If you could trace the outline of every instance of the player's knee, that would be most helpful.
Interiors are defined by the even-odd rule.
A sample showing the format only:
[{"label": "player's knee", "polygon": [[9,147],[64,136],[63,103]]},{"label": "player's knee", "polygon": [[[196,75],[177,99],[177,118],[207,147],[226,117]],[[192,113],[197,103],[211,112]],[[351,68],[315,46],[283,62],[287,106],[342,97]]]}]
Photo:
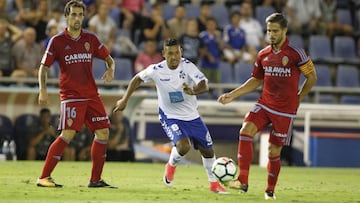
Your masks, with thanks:
[{"label": "player's knee", "polygon": [[67,141],[70,142],[74,137],[76,133],[76,131],[74,130],[62,130],[61,134],[59,135],[62,137]]},{"label": "player's knee", "polygon": [[178,141],[176,145],[177,150],[179,154],[183,156],[184,155],[190,150],[191,146],[188,140],[186,139],[182,139]]},{"label": "player's knee", "polygon": [[240,134],[245,134],[250,136],[254,136],[255,135],[257,131],[257,127],[255,126],[256,125],[250,122],[247,123],[244,123],[241,129],[240,130]]},{"label": "player's knee", "polygon": [[107,128],[103,128],[105,129],[99,129],[95,130],[95,135],[96,139],[101,140],[108,140],[109,138],[109,129]]},{"label": "player's knee", "polygon": [[282,146],[274,145],[275,144],[270,144],[268,150],[268,156],[271,157],[280,156],[281,152]]}]

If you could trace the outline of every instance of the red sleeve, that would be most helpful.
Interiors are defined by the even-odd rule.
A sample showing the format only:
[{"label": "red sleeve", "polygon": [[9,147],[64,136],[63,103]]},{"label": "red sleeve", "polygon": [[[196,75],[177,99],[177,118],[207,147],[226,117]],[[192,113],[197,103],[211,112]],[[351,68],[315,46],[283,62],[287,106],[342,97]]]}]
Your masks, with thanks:
[{"label": "red sleeve", "polygon": [[257,56],[257,58],[253,68],[253,71],[251,76],[257,79],[263,80],[264,78],[264,72],[261,62],[262,58],[262,54],[259,53]]},{"label": "red sleeve", "polygon": [[55,46],[55,41],[56,41],[54,37],[49,41],[49,42],[48,46],[42,58],[41,63],[42,64],[48,67],[50,67],[53,63],[55,60],[56,53]]},{"label": "red sleeve", "polygon": [[94,37],[93,44],[95,48],[94,53],[94,55],[95,57],[103,60],[110,55],[110,53],[108,49],[104,46],[105,45],[101,43],[98,38],[94,35]]}]

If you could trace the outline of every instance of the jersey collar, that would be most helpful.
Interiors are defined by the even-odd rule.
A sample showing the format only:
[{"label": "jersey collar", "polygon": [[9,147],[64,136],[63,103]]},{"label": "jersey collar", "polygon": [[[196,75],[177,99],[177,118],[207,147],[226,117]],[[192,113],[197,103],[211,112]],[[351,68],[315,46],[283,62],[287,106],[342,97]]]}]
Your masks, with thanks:
[{"label": "jersey collar", "polygon": [[65,28],[64,33],[65,37],[69,39],[77,41],[79,38],[80,40],[80,38],[83,34],[83,29],[81,29],[80,35],[76,38],[72,38],[69,34],[67,30],[67,28]]}]

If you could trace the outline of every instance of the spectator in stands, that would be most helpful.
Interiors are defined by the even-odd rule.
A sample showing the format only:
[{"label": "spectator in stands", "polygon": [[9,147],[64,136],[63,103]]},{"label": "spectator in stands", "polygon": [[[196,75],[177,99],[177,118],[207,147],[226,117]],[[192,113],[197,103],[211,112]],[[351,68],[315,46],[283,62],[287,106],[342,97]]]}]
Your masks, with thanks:
[{"label": "spectator in stands", "polygon": [[18,28],[7,21],[6,19],[0,18],[0,77],[3,76],[9,76],[13,73],[14,67],[12,62],[11,51],[12,47],[17,40],[21,38],[22,34],[22,31]]},{"label": "spectator in stands", "polygon": [[210,16],[211,18],[211,13],[210,4],[206,2],[202,2],[200,8],[200,14],[198,18],[197,17],[198,27],[199,32],[205,31],[206,29],[206,21]]},{"label": "spectator in stands", "polygon": [[164,20],[162,16],[162,4],[158,3],[156,3],[152,6],[151,13],[151,17],[147,17],[143,18],[141,28],[141,32],[139,41],[140,43],[146,40],[147,39],[154,39],[159,42],[163,39],[169,37],[169,31]]},{"label": "spectator in stands", "polygon": [[12,53],[15,59],[15,69],[11,76],[14,77],[37,77],[38,72],[38,68],[40,65],[42,54],[42,49],[40,44],[36,43],[35,38],[36,40],[36,32],[34,28],[29,27],[24,30],[23,34],[23,38],[16,42],[12,49]]},{"label": "spectator in stands", "polygon": [[180,5],[178,7],[177,5],[175,12],[174,17],[168,20],[167,23],[171,36],[174,37],[178,38],[183,34],[185,33],[186,27],[186,23],[185,14],[186,12],[184,6]]},{"label": "spectator in stands", "polygon": [[199,59],[203,56],[205,51],[204,46],[204,44],[202,40],[199,36],[198,25],[197,20],[194,18],[187,20],[186,29],[186,31],[179,39],[181,46],[183,50],[183,57],[186,58],[192,62],[196,65],[198,65]]},{"label": "spectator in stands", "polygon": [[142,20],[143,17],[148,16],[148,15],[145,4],[145,0],[122,0],[119,6],[121,10],[121,14],[120,16],[122,27],[123,29],[127,29],[133,32],[135,30],[142,27],[140,27]]},{"label": "spectator in stands", "polygon": [[8,21],[12,20],[11,19],[11,18],[7,12],[6,10],[8,5],[7,2],[7,0],[0,0],[0,18],[5,19]]},{"label": "spectator in stands", "polygon": [[160,52],[157,51],[157,42],[154,40],[149,40],[146,40],[144,44],[144,51],[139,53],[136,58],[134,65],[134,73],[137,73],[144,69],[148,67],[149,65],[158,63],[163,60],[163,58]]},{"label": "spectator in stands", "polygon": [[239,27],[240,17],[240,12],[236,11],[230,14],[230,18],[231,24],[225,26],[223,33],[223,37],[225,49],[223,51],[225,59],[230,63],[233,64],[240,60],[249,63],[254,63],[257,52],[256,48],[248,45],[246,39],[246,34],[244,30]]},{"label": "spectator in stands", "polygon": [[39,118],[39,122],[34,123],[31,127],[31,131],[29,139],[29,143],[27,153],[27,159],[30,160],[44,160],[46,156],[48,148],[58,135],[55,129],[55,128],[51,122],[51,113],[49,109],[45,108],[44,108],[40,110]]},{"label": "spectator in stands", "polygon": [[47,29],[55,24],[57,27],[57,33],[63,32],[66,27],[66,21],[64,15],[62,14],[62,10],[61,10],[58,8],[54,8],[51,13],[51,17],[48,22],[47,27]]},{"label": "spectator in stands", "polygon": [[131,129],[130,124],[127,118],[122,115],[124,114],[120,111],[114,112],[111,111],[110,119],[111,123],[109,141],[107,152],[107,161],[121,161],[128,162],[126,161],[135,162],[135,156]]},{"label": "spectator in stands", "polygon": [[321,29],[320,34],[326,34],[330,37],[331,37],[338,34],[345,34],[349,35],[353,33],[354,29],[351,25],[341,24],[338,20],[336,14],[337,4],[336,0],[320,0],[321,20],[320,24]]},{"label": "spectator in stands", "polygon": [[265,7],[272,7],[274,8],[276,12],[281,13],[284,11],[287,1],[288,0],[262,0],[264,1],[260,4],[258,5],[261,5]]},{"label": "spectator in stands", "polygon": [[244,30],[246,34],[246,40],[248,43],[248,45],[254,47],[259,50],[260,49],[266,46],[267,44],[264,37],[264,33],[260,23],[253,16],[253,8],[250,2],[244,1],[241,5],[240,11],[241,17],[240,24],[240,28]]},{"label": "spectator in stands", "polygon": [[206,31],[201,32],[199,36],[203,40],[206,50],[203,57],[201,59],[201,65],[202,71],[205,75],[208,78],[209,82],[215,83],[219,83],[221,75],[220,74],[219,64],[221,55],[221,50],[222,50],[224,46],[221,38],[221,34],[219,30],[217,30],[217,23],[215,18],[211,17],[209,17],[206,22]]},{"label": "spectator in stands", "polygon": [[314,0],[310,1],[304,0],[288,0],[286,10],[288,16],[289,24],[289,30],[291,34],[300,34],[306,37],[311,34],[318,34],[320,26],[319,25],[320,19],[322,15],[320,8],[319,0]]},{"label": "spectator in stands", "polygon": [[19,11],[18,18],[17,17],[18,22],[26,27],[33,27],[35,30],[37,34],[36,35],[36,42],[40,42],[46,38],[46,27],[50,18],[50,14],[48,11],[48,1],[46,0],[40,0],[36,1],[36,2],[31,0],[27,1],[20,0],[16,0],[16,5]]},{"label": "spectator in stands", "polygon": [[109,16],[110,10],[110,6],[104,3],[101,3],[98,8],[98,13],[90,18],[88,25],[89,25],[88,29],[93,32],[96,33],[100,41],[101,42],[107,47],[110,52],[113,50],[113,46],[115,39],[116,28],[116,24],[113,19]]}]

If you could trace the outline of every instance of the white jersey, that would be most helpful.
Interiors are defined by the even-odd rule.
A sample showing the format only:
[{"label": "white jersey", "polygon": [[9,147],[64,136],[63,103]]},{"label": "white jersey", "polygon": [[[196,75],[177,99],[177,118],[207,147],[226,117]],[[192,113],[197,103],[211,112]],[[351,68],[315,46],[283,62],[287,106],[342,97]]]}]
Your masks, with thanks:
[{"label": "white jersey", "polygon": [[157,64],[153,64],[149,66],[138,74],[141,79],[145,82],[149,82],[151,81],[155,82],[157,90],[159,108],[163,111],[168,118],[173,119],[185,120],[186,121],[193,120],[199,117],[199,114],[197,110],[197,100],[195,95],[189,95],[184,93],[182,85],[185,83],[192,88],[200,83],[199,82],[205,79],[207,84],[208,80],[201,71],[191,62],[186,59],[182,58],[182,59],[177,68],[173,70],[168,68],[166,60],[164,60]]}]

